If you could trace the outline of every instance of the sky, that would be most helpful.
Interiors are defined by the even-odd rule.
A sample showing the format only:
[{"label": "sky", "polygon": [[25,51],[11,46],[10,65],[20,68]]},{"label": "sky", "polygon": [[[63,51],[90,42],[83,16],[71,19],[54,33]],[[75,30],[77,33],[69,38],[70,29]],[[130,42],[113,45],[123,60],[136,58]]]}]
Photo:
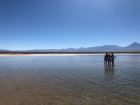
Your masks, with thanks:
[{"label": "sky", "polygon": [[17,50],[43,49],[48,49],[55,48],[53,49],[69,48],[92,47],[96,46],[109,45],[116,45],[124,47],[134,42],[140,43],[140,0],[0,0],[0,49]]}]

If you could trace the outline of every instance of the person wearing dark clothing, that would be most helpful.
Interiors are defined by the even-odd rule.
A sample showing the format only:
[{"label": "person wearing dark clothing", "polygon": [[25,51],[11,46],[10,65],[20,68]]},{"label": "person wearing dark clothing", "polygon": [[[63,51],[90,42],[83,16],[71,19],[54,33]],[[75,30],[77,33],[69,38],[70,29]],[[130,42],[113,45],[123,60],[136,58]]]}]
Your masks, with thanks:
[{"label": "person wearing dark clothing", "polygon": [[104,65],[107,65],[108,54],[106,52],[106,55],[104,57]]},{"label": "person wearing dark clothing", "polygon": [[108,59],[107,57],[108,65],[109,67],[111,64],[112,59],[110,54],[108,54]]},{"label": "person wearing dark clothing", "polygon": [[112,66],[114,66],[114,59],[117,57],[112,54],[114,53],[111,54]]}]

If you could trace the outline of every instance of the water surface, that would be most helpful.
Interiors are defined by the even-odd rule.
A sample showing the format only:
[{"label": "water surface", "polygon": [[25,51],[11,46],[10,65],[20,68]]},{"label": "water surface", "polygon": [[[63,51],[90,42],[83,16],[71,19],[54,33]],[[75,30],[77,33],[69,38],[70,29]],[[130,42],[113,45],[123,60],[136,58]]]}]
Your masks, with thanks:
[{"label": "water surface", "polygon": [[140,105],[140,88],[139,90],[140,84],[140,55],[116,55],[115,63],[115,67],[108,66],[104,66],[104,60],[103,62],[104,55],[78,55],[68,56],[70,55],[64,56],[48,56],[42,55],[44,56],[16,56],[0,57],[0,105]]}]

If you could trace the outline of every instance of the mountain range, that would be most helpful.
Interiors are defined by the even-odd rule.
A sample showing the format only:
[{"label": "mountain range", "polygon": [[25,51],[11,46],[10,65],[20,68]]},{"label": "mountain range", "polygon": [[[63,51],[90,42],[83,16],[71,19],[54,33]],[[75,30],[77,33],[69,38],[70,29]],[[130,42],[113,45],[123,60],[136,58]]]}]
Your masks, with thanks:
[{"label": "mountain range", "polygon": [[[110,45],[98,46],[94,47],[82,48],[84,47],[78,48],[74,48],[60,49],[39,49],[29,50],[19,51],[19,50],[15,52],[140,52],[140,44],[136,42],[133,43],[125,47],[121,47],[116,45]],[[0,52],[14,52],[9,50],[8,50],[0,49]]]}]

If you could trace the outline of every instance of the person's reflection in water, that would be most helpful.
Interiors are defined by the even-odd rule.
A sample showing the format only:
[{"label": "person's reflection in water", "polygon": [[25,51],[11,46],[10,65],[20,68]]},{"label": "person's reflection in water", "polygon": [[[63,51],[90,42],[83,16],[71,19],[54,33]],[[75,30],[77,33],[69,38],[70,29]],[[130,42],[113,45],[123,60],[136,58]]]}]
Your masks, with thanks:
[{"label": "person's reflection in water", "polygon": [[114,66],[104,66],[104,70],[106,75],[114,75]]},{"label": "person's reflection in water", "polygon": [[104,86],[108,89],[112,89],[112,88],[114,85],[114,66],[104,66]]}]

